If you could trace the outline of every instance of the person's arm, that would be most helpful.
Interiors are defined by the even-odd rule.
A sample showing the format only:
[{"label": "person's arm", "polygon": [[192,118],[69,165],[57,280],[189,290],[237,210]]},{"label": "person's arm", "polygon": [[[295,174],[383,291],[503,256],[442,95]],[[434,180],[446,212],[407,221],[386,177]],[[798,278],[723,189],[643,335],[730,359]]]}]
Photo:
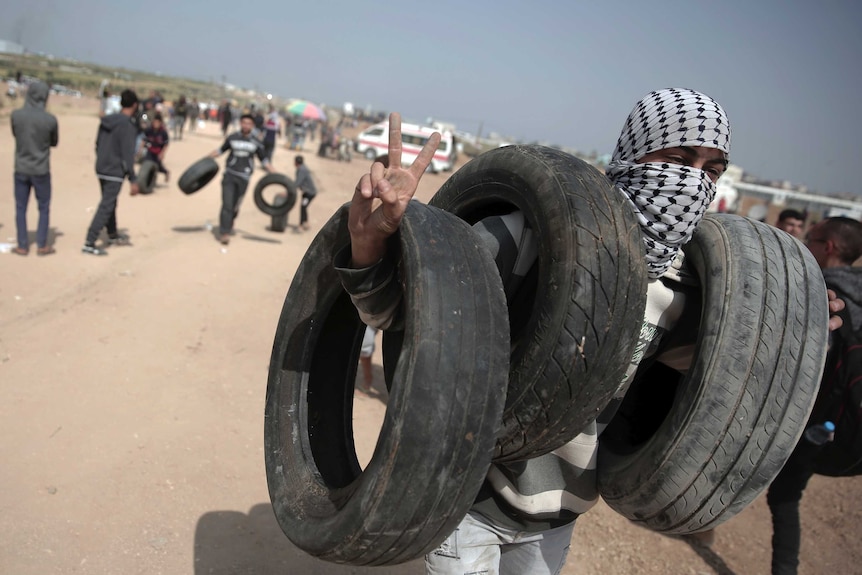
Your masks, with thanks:
[{"label": "person's arm", "polygon": [[159,157],[160,161],[164,159],[166,151],[168,148],[170,139],[167,130],[163,130],[164,143],[158,157]]},{"label": "person's arm", "polygon": [[130,120],[127,126],[123,126],[124,134],[124,139],[121,151],[122,157],[122,162],[125,173],[131,184],[136,187],[136,175],[134,170],[135,160],[135,144],[137,136],[136,130]]},{"label": "person's arm", "polygon": [[230,149],[230,142],[228,137],[221,147],[215,150],[209,154],[209,157],[216,158],[222,154]]},{"label": "person's arm", "polygon": [[55,148],[58,144],[59,139],[58,130],[58,121],[54,117],[53,125],[50,136],[50,146]]},{"label": "person's arm", "polygon": [[263,144],[259,141],[255,153],[260,161],[263,168],[269,173],[276,173],[265,151]]},{"label": "person's arm", "polygon": [[[399,329],[402,295],[401,286],[397,279],[397,245],[392,237],[397,230],[407,205],[415,193],[419,180],[427,167],[439,142],[439,134],[433,134],[412,166],[406,170],[400,166],[401,147],[400,116],[394,112],[390,117],[390,141],[388,159],[395,158],[392,170],[379,160],[372,165],[371,171],[358,181],[348,216],[348,226],[351,242],[336,254],[333,264],[344,286],[364,323],[380,329]],[[297,185],[307,176],[307,170],[299,170]]]}]

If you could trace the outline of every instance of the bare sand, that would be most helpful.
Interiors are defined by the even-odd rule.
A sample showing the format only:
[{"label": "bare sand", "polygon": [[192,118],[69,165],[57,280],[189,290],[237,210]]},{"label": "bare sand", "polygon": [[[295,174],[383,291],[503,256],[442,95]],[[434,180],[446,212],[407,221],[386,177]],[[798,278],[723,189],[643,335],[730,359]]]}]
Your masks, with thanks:
[{"label": "bare sand", "polygon": [[[278,527],[269,503],[263,459],[263,411],[268,362],[277,319],[292,276],[316,230],[347,200],[368,162],[360,158],[348,164],[316,157],[316,145],[308,142],[304,155],[321,191],[310,208],[312,231],[302,234],[269,232],[269,221],[246,196],[237,224],[238,233],[225,251],[205,229],[206,221],[216,223],[220,200],[218,180],[192,196],[183,195],[174,184],[184,169],[223,141],[215,123],[172,144],[165,159],[173,179],[150,196],[129,197],[127,183],[119,200],[118,221],[134,245],[111,248],[108,257],[85,256],[79,252],[100,192],[93,172],[97,101],[52,97],[49,105],[60,121],[60,145],[52,154],[53,193],[51,227],[56,254],[45,257],[0,254],[0,573],[19,574],[75,573],[222,574],[294,573],[298,574],[423,573],[421,559],[402,566],[372,569],[333,565],[313,559],[291,545]],[[720,530],[711,549],[632,525],[601,503],[578,521],[564,574],[689,573],[769,573],[771,526],[762,497]],[[804,539],[801,573],[860,572],[862,549],[857,537],[862,489],[859,481],[813,478],[803,503]],[[357,452],[364,462],[370,457],[386,407],[377,349],[378,395],[356,397],[355,418]],[[5,117],[0,119],[0,242],[15,242],[12,182],[14,142]],[[427,174],[418,195],[426,201],[448,176]],[[273,158],[276,168],[292,176],[293,152],[280,147]],[[32,237],[36,224],[36,202],[30,202],[29,221]],[[289,223],[298,223],[295,209]]]}]

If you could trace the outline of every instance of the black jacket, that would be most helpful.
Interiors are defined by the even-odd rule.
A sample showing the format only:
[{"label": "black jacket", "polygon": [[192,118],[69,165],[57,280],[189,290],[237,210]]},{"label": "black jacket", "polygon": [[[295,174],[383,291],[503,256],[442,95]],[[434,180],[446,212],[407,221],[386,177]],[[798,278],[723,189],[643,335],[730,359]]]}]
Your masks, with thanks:
[{"label": "black jacket", "polygon": [[127,176],[130,182],[135,182],[134,161],[137,129],[132,118],[121,113],[107,115],[101,120],[96,141],[96,174],[100,179],[121,181]]},{"label": "black jacket", "polygon": [[14,111],[11,116],[11,128],[16,141],[15,163],[14,172],[32,176],[44,175],[50,173],[50,147],[58,145],[58,125],[56,117],[45,111],[49,90],[48,86],[42,82],[34,82],[29,86],[24,107]]}]

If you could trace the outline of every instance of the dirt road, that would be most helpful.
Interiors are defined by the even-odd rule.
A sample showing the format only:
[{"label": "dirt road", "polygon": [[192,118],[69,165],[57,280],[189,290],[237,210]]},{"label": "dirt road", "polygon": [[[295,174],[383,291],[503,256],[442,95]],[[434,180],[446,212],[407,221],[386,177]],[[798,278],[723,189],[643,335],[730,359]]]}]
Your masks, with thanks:
[{"label": "dirt road", "polygon": [[[237,224],[238,234],[225,251],[206,229],[207,221],[216,223],[220,197],[218,180],[193,196],[184,196],[174,185],[183,169],[222,142],[215,123],[171,145],[166,160],[173,179],[150,196],[129,197],[126,185],[117,208],[120,227],[130,236],[134,246],[111,248],[108,257],[85,256],[79,251],[100,192],[93,171],[97,102],[52,97],[50,107],[60,118],[60,146],[53,152],[52,236],[58,253],[49,257],[0,255],[0,574],[85,573],[207,574],[260,573],[332,574],[365,573],[421,574],[421,562],[372,570],[324,564],[295,549],[281,533],[270,509],[263,462],[263,410],[267,368],[277,317],[292,276],[314,234],[267,232],[268,221],[246,196]],[[770,527],[765,504],[761,499],[721,529],[712,549],[633,527],[602,504],[578,521],[565,574],[662,573],[768,573]],[[803,573],[860,572],[862,547],[855,536],[860,520],[860,481],[814,478],[804,501]],[[305,155],[321,191],[309,210],[315,231],[350,195],[367,162],[342,163],[317,157],[309,143]],[[15,241],[12,177],[13,140],[6,119],[0,119],[0,242]],[[357,397],[355,424],[360,458],[369,458],[385,408],[385,394],[375,398]],[[447,176],[427,175],[418,196],[428,199]],[[273,162],[291,176],[293,153],[279,147]],[[30,204],[30,228],[35,231],[36,208]]]}]

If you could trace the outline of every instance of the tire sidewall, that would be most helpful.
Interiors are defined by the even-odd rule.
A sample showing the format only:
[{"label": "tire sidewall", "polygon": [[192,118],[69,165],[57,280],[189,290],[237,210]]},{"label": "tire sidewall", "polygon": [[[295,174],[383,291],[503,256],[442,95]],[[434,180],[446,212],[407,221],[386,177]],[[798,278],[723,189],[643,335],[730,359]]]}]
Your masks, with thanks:
[{"label": "tire sidewall", "polygon": [[[348,244],[346,205],[320,231],[300,264],[285,301],[275,339],[267,389],[265,431],[267,477],[273,509],[285,534],[299,547],[313,555],[334,562],[356,564],[393,564],[413,559],[436,547],[455,527],[474,500],[490,464],[505,393],[508,344],[502,286],[483,286],[473,297],[470,285],[450,291],[425,283],[434,260],[447,269],[456,256],[442,257],[426,231],[437,227],[423,222],[421,211],[434,209],[412,202],[399,230],[404,288],[405,337],[375,454],[364,471],[359,468],[352,442],[351,408],[355,373],[364,329],[331,264],[335,249]],[[494,315],[492,335],[479,334],[480,347],[469,357],[461,357],[456,334],[448,341],[427,328],[444,317],[444,334],[471,328],[474,317],[451,312],[475,297],[474,304]],[[326,393],[318,370],[329,370],[337,380],[330,407],[334,412],[335,426],[319,420],[325,407],[312,398]],[[468,385],[451,371],[487,372],[483,385]],[[464,412],[459,422],[473,431],[465,433],[452,428],[452,413]],[[328,445],[319,445],[319,434],[332,433],[336,438]],[[445,362],[432,351],[434,342],[444,346]],[[461,221],[442,213],[463,228],[462,239],[473,233]],[[482,266],[488,276],[494,269],[489,256]],[[466,457],[456,468],[438,469],[441,460],[452,466]],[[484,402],[482,410],[467,412],[477,401]],[[386,537],[397,537],[399,544],[378,542]],[[423,510],[409,511],[414,504]]]},{"label": "tire sidewall", "polygon": [[[539,278],[531,316],[521,331],[520,344],[513,343],[506,411],[496,461],[510,461],[534,457],[553,450],[574,438],[614,396],[632,355],[641,326],[646,294],[646,268],[643,262],[640,231],[633,214],[603,174],[570,155],[540,146],[511,146],[483,154],[455,172],[429,202],[474,224],[486,216],[520,210],[533,230],[538,244]],[[572,297],[605,290],[601,280],[615,280],[586,272],[587,260],[598,235],[592,211],[611,211],[621,221],[607,239],[623,260],[627,254],[632,263],[619,265],[627,295],[616,294],[616,310],[599,306],[583,314],[573,310]],[[541,377],[557,377],[557,372],[573,389],[568,397],[548,398],[534,388]],[[570,402],[566,416],[548,423],[542,405]],[[564,349],[558,342],[565,332],[573,332],[589,355],[585,362],[574,344]],[[522,428],[525,424],[544,429],[535,437],[525,440]],[[565,186],[577,187],[586,197],[573,199]],[[567,174],[576,169],[578,175],[562,184],[556,174]]]},{"label": "tire sidewall", "polygon": [[[255,186],[253,194],[255,204],[261,212],[267,215],[275,217],[283,216],[289,212],[296,203],[297,195],[297,189],[295,183],[284,174],[274,173],[267,174],[260,179]],[[263,194],[264,189],[273,185],[281,186],[285,191],[286,201],[280,204],[272,203],[267,202]]]}]

